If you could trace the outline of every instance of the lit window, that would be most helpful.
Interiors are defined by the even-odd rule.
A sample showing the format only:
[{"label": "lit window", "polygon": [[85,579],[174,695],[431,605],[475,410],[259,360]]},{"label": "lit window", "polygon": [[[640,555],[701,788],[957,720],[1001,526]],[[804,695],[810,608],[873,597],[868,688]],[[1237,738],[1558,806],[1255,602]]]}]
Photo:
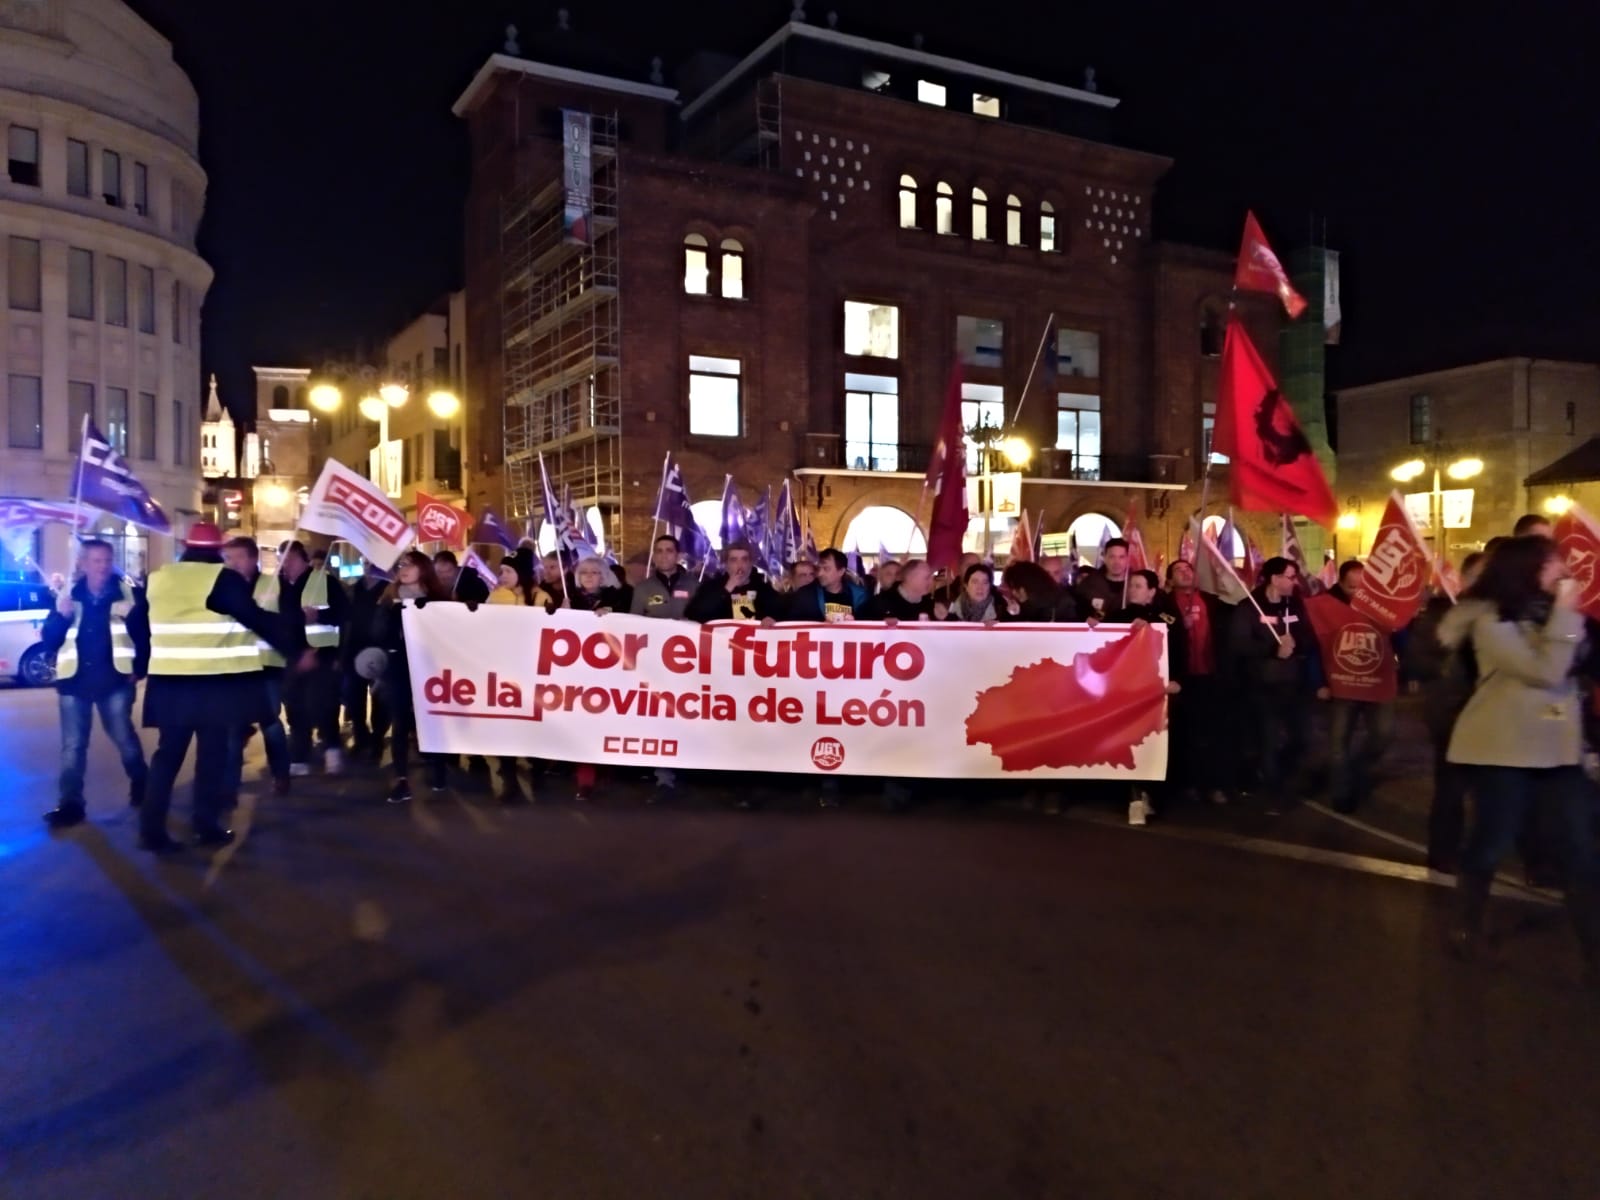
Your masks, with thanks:
[{"label": "lit window", "polygon": [[891,78],[890,73],[880,69],[868,68],[863,70],[862,77],[862,86],[867,90],[877,93],[884,93],[889,89]]},{"label": "lit window", "polygon": [[1006,240],[1008,245],[1019,246],[1023,244],[1022,237],[1022,215],[1020,199],[1015,195],[1008,195],[1006,202]]},{"label": "lit window", "polygon": [[1056,251],[1056,220],[1053,207],[1049,201],[1041,202],[1040,229],[1040,236],[1039,247],[1041,251],[1049,253]]},{"label": "lit window", "polygon": [[69,194],[85,198],[89,196],[89,148],[87,143],[70,138],[67,142],[67,187]]},{"label": "lit window", "polygon": [[741,434],[740,391],[741,362],[737,359],[692,355],[689,359],[689,432],[694,435],[736,437]]},{"label": "lit window", "polygon": [[1213,450],[1215,426],[1216,403],[1207,402],[1202,405],[1202,460],[1215,464],[1225,464],[1229,462],[1228,457]]},{"label": "lit window", "polygon": [[1055,446],[1057,450],[1070,452],[1072,478],[1094,480],[1099,479],[1101,447],[1101,423],[1100,400],[1098,396],[1069,393],[1058,393],[1057,433]]},{"label": "lit window", "polygon": [[895,471],[899,469],[898,382],[897,377],[845,373],[845,467],[858,470]]},{"label": "lit window", "polygon": [[[1004,427],[1005,417],[1004,393],[1000,386],[972,383],[962,383],[962,428],[969,433],[980,428],[999,430]],[[969,475],[978,473],[981,469],[979,445],[972,437],[966,436],[967,459],[966,468]]]},{"label": "lit window", "polygon": [[957,351],[961,362],[969,365],[998,368],[1003,364],[1004,321],[997,319],[969,316],[958,316],[956,331]]},{"label": "lit window", "polygon": [[124,259],[108,256],[105,261],[106,269],[103,276],[103,310],[106,324],[125,328],[128,322],[127,263]]},{"label": "lit window", "polygon": [[13,125],[8,129],[8,169],[10,181],[17,184],[36,187],[40,184],[39,157],[39,135],[36,129]]},{"label": "lit window", "polygon": [[720,248],[721,255],[720,288],[722,297],[727,298],[740,299],[745,298],[743,272],[744,250],[741,243],[733,239],[723,239]]},{"label": "lit window", "polygon": [[94,290],[94,257],[92,251],[69,247],[68,310],[69,317],[93,320],[95,313]]},{"label": "lit window", "polygon": [[899,224],[901,228],[917,228],[917,184],[914,178],[907,174],[903,174],[900,179],[899,200]]},{"label": "lit window", "polygon": [[987,198],[985,192],[981,189],[975,187],[972,191],[971,226],[973,239],[981,241],[988,240],[987,216]]},{"label": "lit window", "polygon": [[1000,103],[997,97],[980,94],[974,94],[972,103],[973,113],[977,115],[996,118],[1000,117]]},{"label": "lit window", "polygon": [[702,235],[691,233],[684,238],[685,258],[684,288],[686,293],[697,295],[707,295],[709,290],[709,262],[708,243]]},{"label": "lit window", "polygon": [[103,197],[108,205],[121,207],[123,203],[120,154],[105,149],[102,153],[102,175]]},{"label": "lit window", "polygon": [[41,302],[41,277],[40,244],[38,240],[12,236],[8,238],[7,247],[8,303],[10,308],[25,311],[39,311]]},{"label": "lit window", "polygon": [[917,87],[917,98],[919,102],[942,107],[946,106],[946,89],[944,85],[935,83],[925,80],[918,80]]},{"label": "lit window", "polygon": [[1067,329],[1058,330],[1058,372],[1059,376],[1098,379],[1100,374],[1100,337],[1097,332]]},{"label": "lit window", "polygon": [[935,204],[936,232],[943,235],[954,235],[953,208],[953,191],[949,184],[940,181],[936,187],[936,200]]},{"label": "lit window", "polygon": [[849,355],[898,359],[898,307],[874,302],[844,301],[844,352]]}]

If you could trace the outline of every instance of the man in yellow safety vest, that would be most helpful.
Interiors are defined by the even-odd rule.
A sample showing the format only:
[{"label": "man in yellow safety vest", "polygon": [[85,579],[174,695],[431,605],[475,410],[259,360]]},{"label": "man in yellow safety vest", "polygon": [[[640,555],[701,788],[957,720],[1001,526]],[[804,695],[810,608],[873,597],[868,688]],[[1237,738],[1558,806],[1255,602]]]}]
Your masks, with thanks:
[{"label": "man in yellow safety vest", "polygon": [[143,750],[131,719],[135,685],[147,670],[151,644],[145,594],[114,571],[112,545],[93,537],[80,545],[78,577],[58,594],[56,609],[46,620],[40,636],[46,651],[55,653],[62,745],[57,807],[44,815],[47,824],[60,830],[85,820],[84,776],[87,746],[96,708],[106,733],[116,746],[129,781],[129,804],[139,806],[144,796],[147,772]]},{"label": "man in yellow safety vest", "polygon": [[309,775],[314,731],[326,774],[339,774],[343,769],[343,750],[339,724],[338,648],[349,601],[341,585],[324,569],[313,569],[305,546],[297,540],[286,543],[280,551],[279,610],[286,637],[316,653],[316,667],[285,681],[284,700],[289,729],[290,775]]},{"label": "man in yellow safety vest", "polygon": [[[253,600],[250,584],[237,572],[225,569],[221,555],[223,536],[213,523],[201,521],[190,527],[180,561],[156,570],[148,584],[151,639],[150,661],[142,723],[159,731],[140,817],[140,847],[160,854],[181,848],[166,829],[173,785],[193,740],[197,744],[192,825],[195,843],[205,846],[227,845],[234,835],[220,824],[237,776],[227,757],[237,729],[267,719],[259,639],[288,657],[296,648],[285,639],[276,620]],[[309,653],[297,666],[303,670],[311,665]]]}]

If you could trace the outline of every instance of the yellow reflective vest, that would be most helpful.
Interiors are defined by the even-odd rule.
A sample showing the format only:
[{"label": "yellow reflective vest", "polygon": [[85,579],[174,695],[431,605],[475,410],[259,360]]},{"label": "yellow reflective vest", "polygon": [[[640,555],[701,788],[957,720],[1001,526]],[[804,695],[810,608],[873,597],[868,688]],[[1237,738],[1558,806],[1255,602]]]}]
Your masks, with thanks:
[{"label": "yellow reflective vest", "polygon": [[[132,676],[135,660],[135,647],[126,627],[125,619],[135,602],[131,585],[124,579],[119,579],[121,599],[112,605],[109,621],[114,665],[118,673]],[[74,677],[78,666],[77,635],[83,612],[83,603],[74,600],[74,612],[71,625],[56,658],[56,680],[61,681]]]},{"label": "yellow reflective vest", "polygon": [[[253,591],[253,597],[256,604],[265,611],[276,614],[279,610],[280,586],[278,576],[260,573]],[[266,640],[258,639],[256,643],[263,667],[281,668],[286,665],[285,659]]]},{"label": "yellow reflective vest", "polygon": [[327,622],[329,603],[329,576],[327,571],[312,568],[302,594],[302,605],[318,610],[318,621],[307,623],[305,632],[308,645],[313,648],[337,648],[340,640],[339,626]]},{"label": "yellow reflective vest", "polygon": [[147,590],[151,633],[150,676],[207,676],[256,672],[263,666],[255,634],[241,623],[207,608],[206,602],[224,567],[220,563],[180,562],[161,567],[150,578]]}]

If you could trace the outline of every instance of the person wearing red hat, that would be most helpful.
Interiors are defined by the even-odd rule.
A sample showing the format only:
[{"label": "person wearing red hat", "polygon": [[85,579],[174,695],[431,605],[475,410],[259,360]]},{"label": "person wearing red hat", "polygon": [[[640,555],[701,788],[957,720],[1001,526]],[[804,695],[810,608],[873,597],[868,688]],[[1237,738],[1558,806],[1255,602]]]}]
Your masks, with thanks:
[{"label": "person wearing red hat", "polygon": [[[192,741],[197,743],[192,822],[195,843],[204,846],[223,846],[234,839],[221,823],[239,773],[229,758],[233,732],[243,726],[265,722],[269,717],[259,642],[265,642],[279,653],[291,658],[298,648],[285,638],[280,622],[255,603],[250,583],[239,573],[224,569],[221,551],[225,539],[215,524],[201,520],[189,528],[180,560],[154,571],[147,586],[152,647],[141,723],[158,731],[158,745],[152,759],[140,819],[140,846],[154,853],[167,853],[181,848],[166,829],[173,785]],[[314,661],[314,651],[306,650],[303,657]],[[301,660],[299,670],[313,665]]]}]

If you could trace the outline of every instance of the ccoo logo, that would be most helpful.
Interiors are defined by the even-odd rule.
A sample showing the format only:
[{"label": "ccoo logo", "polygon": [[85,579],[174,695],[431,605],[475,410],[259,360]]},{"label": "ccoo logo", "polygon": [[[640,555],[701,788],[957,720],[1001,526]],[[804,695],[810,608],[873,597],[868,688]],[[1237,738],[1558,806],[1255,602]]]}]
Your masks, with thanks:
[{"label": "ccoo logo", "polygon": [[836,738],[824,737],[816,739],[811,749],[811,758],[814,766],[823,771],[834,771],[843,764],[845,757],[844,747]]}]

